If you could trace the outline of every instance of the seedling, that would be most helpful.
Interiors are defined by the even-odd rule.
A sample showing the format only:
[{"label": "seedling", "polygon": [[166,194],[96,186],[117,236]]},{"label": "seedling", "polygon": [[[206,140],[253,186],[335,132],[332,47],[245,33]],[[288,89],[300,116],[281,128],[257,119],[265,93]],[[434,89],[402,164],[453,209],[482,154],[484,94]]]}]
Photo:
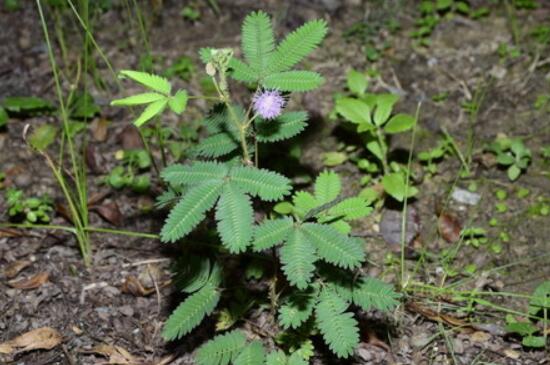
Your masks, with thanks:
[{"label": "seedling", "polygon": [[495,154],[497,162],[500,165],[506,167],[507,171],[507,175],[510,180],[513,181],[517,180],[521,173],[526,170],[531,161],[531,152],[520,139],[514,139],[506,137],[499,137],[489,146],[489,150]]},{"label": "seedling", "polygon": [[48,196],[25,198],[23,191],[11,188],[6,191],[5,195],[7,202],[8,214],[12,219],[30,224],[39,223],[46,223],[50,222],[50,215],[53,210],[53,201]]},{"label": "seedling", "polygon": [[461,235],[463,242],[467,245],[474,246],[472,247],[478,248],[483,245],[484,245],[488,242],[487,233],[485,229],[478,227],[469,227],[471,228],[466,228],[462,230]]},{"label": "seedling", "polygon": [[105,182],[116,189],[120,189],[127,187],[138,193],[142,193],[148,190],[151,184],[149,175],[145,174],[139,174],[139,171],[143,171],[149,169],[151,165],[151,160],[149,154],[144,150],[137,150],[117,151],[117,159],[121,160],[122,165],[115,167],[105,179]]},{"label": "seedling", "polygon": [[452,153],[452,148],[449,141],[446,139],[438,142],[437,146],[429,150],[425,151],[419,152],[417,156],[418,160],[425,165],[426,170],[429,174],[434,175],[437,173],[437,169],[438,167],[437,162],[441,161],[445,155]]},{"label": "seedling", "polygon": [[390,166],[388,159],[388,139],[390,135],[405,132],[413,128],[416,122],[414,117],[403,113],[393,114],[393,108],[399,97],[393,94],[377,94],[367,93],[368,81],[367,76],[356,71],[350,71],[347,76],[347,85],[353,96],[337,98],[335,108],[336,112],[344,117],[347,121],[356,124],[358,133],[363,133],[367,150],[380,162],[383,173],[382,184],[387,194],[400,201],[415,195],[417,191],[414,187],[408,187],[406,183],[406,170],[396,166]]}]

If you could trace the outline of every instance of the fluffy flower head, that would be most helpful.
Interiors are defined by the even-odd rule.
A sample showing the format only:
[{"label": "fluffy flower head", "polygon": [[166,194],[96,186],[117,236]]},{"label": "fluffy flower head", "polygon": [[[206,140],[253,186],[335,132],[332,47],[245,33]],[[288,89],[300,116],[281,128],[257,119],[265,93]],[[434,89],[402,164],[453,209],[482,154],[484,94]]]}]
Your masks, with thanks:
[{"label": "fluffy flower head", "polygon": [[273,119],[281,115],[283,109],[285,104],[285,100],[282,95],[278,91],[274,90],[264,90],[255,94],[253,98],[253,108],[256,113],[265,119]]}]

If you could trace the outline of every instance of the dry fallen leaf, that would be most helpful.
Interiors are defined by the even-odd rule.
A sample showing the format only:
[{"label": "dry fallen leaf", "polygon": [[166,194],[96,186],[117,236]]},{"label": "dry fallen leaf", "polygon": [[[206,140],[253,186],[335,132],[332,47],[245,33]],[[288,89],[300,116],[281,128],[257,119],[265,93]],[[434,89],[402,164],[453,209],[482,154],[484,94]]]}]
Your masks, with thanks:
[{"label": "dry fallen leaf", "polygon": [[110,223],[116,226],[120,226],[122,223],[123,217],[117,203],[113,201],[107,202],[101,205],[97,205],[89,208],[89,210],[95,212],[105,220]]},{"label": "dry fallen leaf", "polygon": [[147,296],[154,292],[154,288],[146,289],[142,284],[139,279],[134,276],[130,275],[126,277],[121,290],[125,293],[132,294],[135,296]]},{"label": "dry fallen leaf", "polygon": [[119,133],[118,138],[124,150],[138,149],[143,148],[143,143],[141,137],[137,128],[133,125],[128,125]]},{"label": "dry fallen leaf", "polygon": [[89,352],[99,354],[108,358],[108,364],[129,365],[137,365],[143,363],[141,360],[136,358],[123,348],[119,346],[114,346],[106,344],[102,344],[96,346]]},{"label": "dry fallen leaf", "polygon": [[462,228],[460,221],[454,216],[450,214],[444,212],[439,216],[438,223],[438,229],[440,234],[443,239],[449,243],[453,243],[458,242]]},{"label": "dry fallen leaf", "polygon": [[41,286],[48,281],[49,276],[49,272],[41,272],[31,277],[17,280],[12,280],[7,283],[13,288],[20,289],[35,289]]},{"label": "dry fallen leaf", "polygon": [[99,142],[103,142],[107,139],[107,135],[109,122],[107,119],[103,118],[98,118],[100,119],[95,119],[90,125],[92,133],[94,140]]},{"label": "dry fallen leaf", "polygon": [[21,352],[29,351],[37,349],[41,349],[50,350],[62,342],[62,336],[58,331],[49,327],[42,327],[28,332],[9,341],[0,344],[0,353],[6,354],[10,354],[16,351]]},{"label": "dry fallen leaf", "polygon": [[505,349],[503,352],[507,357],[515,360],[519,359],[520,355],[519,352],[516,351],[511,349]]},{"label": "dry fallen leaf", "polygon": [[474,342],[481,343],[486,342],[491,339],[491,335],[489,333],[481,331],[477,331],[473,333],[472,332],[470,339]]},{"label": "dry fallen leaf", "polygon": [[27,267],[31,265],[32,263],[31,261],[27,260],[18,260],[11,263],[6,267],[4,271],[4,275],[7,279],[11,279],[17,276],[17,274]]},{"label": "dry fallen leaf", "polygon": [[86,165],[90,170],[92,174],[101,174],[105,171],[100,167],[99,157],[93,144],[88,144],[85,149],[85,153],[84,154]]},{"label": "dry fallen leaf", "polygon": [[9,228],[4,228],[0,229],[0,238],[4,238],[19,237],[24,235],[23,232],[20,231],[15,229]]}]

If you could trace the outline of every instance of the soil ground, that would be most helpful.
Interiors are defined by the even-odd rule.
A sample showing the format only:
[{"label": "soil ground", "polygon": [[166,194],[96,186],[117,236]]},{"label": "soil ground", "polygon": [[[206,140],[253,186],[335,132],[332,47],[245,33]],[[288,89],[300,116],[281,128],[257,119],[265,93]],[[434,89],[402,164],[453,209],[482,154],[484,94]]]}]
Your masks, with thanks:
[{"label": "soil ground", "polygon": [[[459,16],[444,21],[433,31],[430,48],[418,47],[408,35],[418,14],[412,1],[366,2],[355,0],[272,1],[218,0],[221,16],[201,2],[201,19],[193,24],[181,19],[181,1],[166,1],[154,11],[145,11],[151,20],[149,41],[154,55],[166,64],[183,54],[193,58],[201,73],[196,51],[200,46],[235,46],[239,43],[240,23],[247,13],[260,7],[273,15],[275,27],[282,34],[308,20],[321,17],[329,21],[331,32],[322,47],[307,62],[328,79],[321,90],[294,99],[313,115],[313,123],[302,140],[300,165],[313,176],[323,169],[322,154],[354,139],[349,131],[328,118],[333,106],[333,94],[344,89],[347,68],[367,69],[362,40],[342,37],[352,25],[365,20],[376,22],[395,15],[402,28],[393,35],[381,30],[372,35],[378,41],[390,44],[376,65],[381,75],[370,87],[373,91],[390,91],[402,94],[399,110],[413,114],[421,100],[420,124],[414,149],[420,151],[433,147],[444,129],[463,147],[471,137],[474,143],[473,176],[457,183],[461,189],[476,181],[481,201],[475,205],[465,205],[448,198],[460,168],[460,160],[451,156],[440,163],[438,175],[424,179],[412,208],[417,216],[419,234],[414,243],[415,252],[439,253],[450,245],[438,236],[437,221],[441,207],[463,223],[486,227],[494,240],[504,226],[511,238],[499,255],[469,246],[462,247],[452,266],[463,267],[474,262],[483,273],[464,278],[467,288],[529,294],[541,282],[550,278],[550,218],[531,214],[529,209],[541,199],[550,199],[549,168],[537,154],[541,147],[550,145],[550,108],[537,110],[532,106],[538,95],[549,93],[548,46],[541,54],[530,48],[518,58],[502,60],[498,53],[499,44],[513,42],[509,16],[501,6],[492,6],[490,16],[476,21]],[[0,305],[0,344],[37,327],[53,327],[63,335],[62,345],[48,351],[30,351],[0,358],[5,364],[99,364],[108,361],[96,346],[106,344],[120,347],[145,364],[192,364],[192,351],[212,334],[215,320],[207,321],[185,339],[167,344],[159,337],[163,322],[182,297],[170,286],[170,264],[180,251],[177,245],[163,245],[157,240],[106,234],[93,234],[94,255],[92,267],[85,267],[72,234],[51,230],[9,230],[0,232]],[[362,318],[363,341],[354,358],[342,363],[375,364],[549,364],[550,356],[545,350],[526,349],[516,337],[503,335],[503,314],[478,305],[474,319],[480,326],[462,328],[436,320],[442,318],[426,313],[426,308],[445,309],[445,297],[433,306],[419,293],[410,296],[409,303],[390,314],[366,313]],[[0,97],[34,95],[55,101],[55,90],[37,10],[30,2],[17,12],[0,11]],[[113,190],[99,183],[100,177],[116,165],[115,152],[121,148],[132,116],[107,106],[111,99],[133,91],[114,93],[112,82],[107,80],[107,90],[95,89],[94,97],[103,110],[101,117],[109,121],[107,137],[102,143],[89,138],[99,159],[99,171],[90,174],[90,196],[102,196],[102,204],[116,205],[122,218],[118,228],[92,212],[91,225],[143,232],[159,232],[165,213],[147,210],[156,196]],[[0,169],[7,174],[6,185],[23,189],[28,195],[48,194],[62,203],[62,195],[43,159],[26,146],[21,136],[27,123],[34,127],[55,120],[52,115],[10,120],[7,131],[0,133]],[[136,68],[142,50],[135,19],[130,22],[124,9],[115,8],[95,17],[94,35],[116,69]],[[482,147],[499,133],[523,138],[534,154],[533,163],[517,183],[509,183],[505,172],[488,163]],[[380,236],[379,214],[356,225],[356,232],[365,233],[370,262],[365,269],[390,281],[396,278],[396,268],[383,264],[388,253],[396,250]],[[438,285],[456,280],[442,277],[440,262],[417,254],[406,261],[409,269],[420,268],[412,280]],[[550,19],[550,3],[541,0],[539,9],[515,13],[521,33]],[[17,279],[47,272],[48,280],[35,289],[13,288],[6,273],[16,263],[27,263]],[[334,169],[342,175],[347,190],[358,192],[361,173],[348,161]],[[240,324],[252,337],[259,336],[257,329],[266,319],[254,311]],[[494,190],[503,188],[509,192],[508,212],[496,215]],[[484,96],[474,121],[460,105],[480,93]],[[527,300],[494,298],[497,304],[525,312]],[[392,140],[392,149],[410,148],[409,134]],[[330,363],[320,342],[318,351],[313,363]],[[8,220],[3,193],[0,197],[0,220]],[[112,79],[104,65],[98,61],[98,71],[104,80]],[[519,186],[531,190],[527,198],[514,198]],[[190,107],[192,116],[204,111],[207,106],[199,103]],[[191,93],[200,89],[198,75],[187,86]],[[445,91],[449,96],[442,102],[433,102],[432,97]],[[271,154],[264,164],[275,164],[282,156]],[[58,213],[52,223],[66,226],[67,221]],[[494,216],[501,222],[495,229],[486,223]],[[68,43],[80,41],[74,34],[67,34]],[[506,270],[489,270],[511,264]]]}]

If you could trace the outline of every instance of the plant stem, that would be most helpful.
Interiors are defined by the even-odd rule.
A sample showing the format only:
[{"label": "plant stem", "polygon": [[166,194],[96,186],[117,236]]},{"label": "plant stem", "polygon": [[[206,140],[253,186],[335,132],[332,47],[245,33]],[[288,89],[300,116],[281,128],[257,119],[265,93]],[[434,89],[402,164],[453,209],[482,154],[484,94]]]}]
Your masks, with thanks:
[{"label": "plant stem", "polygon": [[381,151],[382,157],[382,161],[381,159],[383,170],[383,174],[386,175],[389,171],[389,169],[387,159],[387,145],[385,141],[383,132],[380,127],[379,129],[378,126],[376,130],[376,135]]}]

